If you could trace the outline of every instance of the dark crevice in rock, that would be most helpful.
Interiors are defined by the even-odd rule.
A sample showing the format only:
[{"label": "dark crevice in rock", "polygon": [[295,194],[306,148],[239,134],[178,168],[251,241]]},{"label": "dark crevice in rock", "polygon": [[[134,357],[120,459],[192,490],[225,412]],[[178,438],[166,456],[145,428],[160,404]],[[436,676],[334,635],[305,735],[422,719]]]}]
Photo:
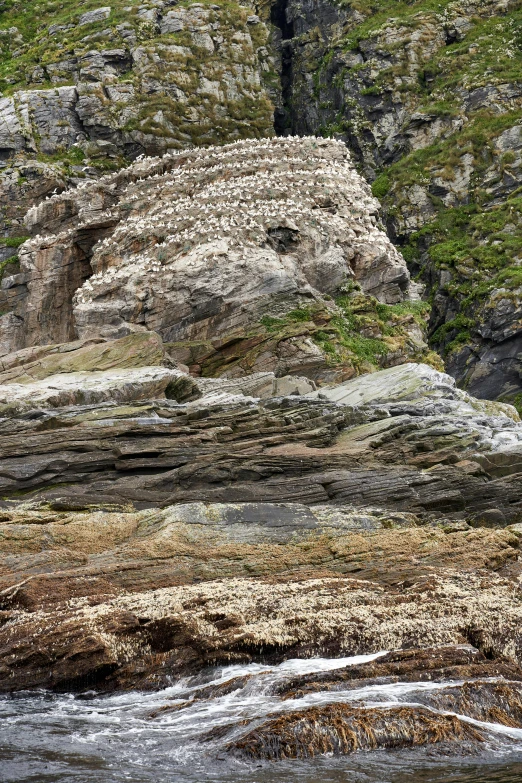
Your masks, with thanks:
[{"label": "dark crevice in rock", "polygon": [[113,663],[108,664],[104,664],[84,674],[64,680],[60,682],[52,688],[55,692],[64,693],[82,691],[88,691],[94,687],[103,684],[108,677],[120,668],[119,664]]},{"label": "dark crevice in rock", "polygon": [[487,638],[487,637],[483,629],[471,627],[473,628],[467,628],[462,631],[469,644],[479,650],[486,660],[494,660],[503,657],[496,654]]},{"label": "dark crevice in rock", "polygon": [[290,252],[292,247],[298,242],[299,232],[295,230],[282,226],[267,229],[268,243],[275,251],[284,254]]},{"label": "dark crevice in rock", "polygon": [[291,103],[293,82],[293,49],[292,40],[295,34],[293,21],[289,17],[288,0],[278,0],[271,8],[271,23],[280,30],[281,36],[281,95],[282,99],[281,106],[277,107],[274,113],[274,127],[277,135],[286,135],[293,132],[293,120]]}]

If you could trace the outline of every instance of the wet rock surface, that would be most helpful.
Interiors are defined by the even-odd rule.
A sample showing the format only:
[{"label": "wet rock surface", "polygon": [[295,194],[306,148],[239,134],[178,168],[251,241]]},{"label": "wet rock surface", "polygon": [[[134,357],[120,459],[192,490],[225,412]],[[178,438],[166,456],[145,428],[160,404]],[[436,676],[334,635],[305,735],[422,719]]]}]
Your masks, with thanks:
[{"label": "wet rock surface", "polygon": [[[2,591],[2,690],[44,687],[59,691],[100,689],[161,688],[180,677],[195,673],[208,666],[259,663],[276,664],[289,657],[340,657],[393,648],[462,644],[472,639],[493,662],[489,664],[479,655],[476,663],[460,663],[458,654],[426,672],[425,652],[407,666],[404,681],[440,679],[495,677],[518,680],[520,659],[520,601],[513,597],[513,582],[492,572],[500,566],[490,562],[481,575],[465,569],[456,574],[454,566],[469,560],[466,554],[439,548],[438,557],[416,568],[410,565],[426,545],[435,544],[427,533],[417,538],[403,567],[403,584],[388,585],[338,575],[340,570],[351,571],[350,555],[337,555],[333,564],[324,549],[303,541],[297,548],[263,544],[263,552],[236,544],[208,551],[203,583],[194,585],[175,556],[163,555],[163,571],[154,563],[127,560],[126,575],[117,574],[107,553],[70,567],[16,584],[5,574],[2,582],[13,584]],[[318,691],[333,693],[363,685],[364,671],[355,671],[356,681],[348,675],[289,683],[283,698],[303,698]],[[383,664],[368,670],[366,676],[378,682],[401,682],[401,666]],[[184,563],[204,554],[205,548],[185,546]],[[289,572],[281,561],[295,552],[298,561]],[[261,574],[258,578],[231,576],[242,568]],[[33,563],[38,568],[38,557],[16,558],[19,563]],[[55,550],[50,560],[58,561],[65,553]],[[178,586],[151,589],[152,585],[174,583]],[[376,534],[370,544],[378,548],[381,535]],[[231,556],[240,564],[228,566]],[[479,544],[466,540],[467,549]],[[211,580],[219,572],[224,578]]]},{"label": "wet rock surface", "polygon": [[[240,378],[201,378],[173,365],[166,345],[150,332],[112,340],[25,349],[5,360],[1,428],[3,498],[0,515],[0,690],[6,693],[38,689],[81,694],[170,690],[139,720],[159,723],[173,721],[204,757],[239,763],[283,761],[374,750],[434,747],[437,753],[477,754],[501,732],[522,729],[521,564],[520,421],[510,405],[477,400],[455,387],[454,380],[426,365],[407,364],[319,389],[307,378],[260,373]],[[112,401],[87,401],[88,394],[109,395]],[[220,717],[215,721],[198,719],[199,709]],[[146,366],[150,355],[160,356],[162,364]],[[77,371],[78,363],[87,362],[90,371]],[[75,394],[65,408],[62,394]]]},{"label": "wet rock surface", "polygon": [[[476,648],[468,644],[462,644],[457,646],[441,646],[437,648],[413,649],[400,650],[384,654],[371,662],[336,669],[330,672],[314,673],[288,679],[280,685],[277,692],[284,699],[304,698],[306,694],[321,691],[344,691],[348,689],[359,689],[375,684],[407,682],[433,682],[457,680],[477,680],[479,688],[484,684],[480,679],[500,678],[512,682],[520,682],[521,670],[515,665],[505,660],[488,658]],[[442,695],[442,701],[446,691],[440,691],[435,695],[429,691],[427,697],[428,703]],[[455,693],[461,693],[462,687],[459,683],[455,688]],[[496,682],[492,685],[492,689],[503,688]],[[516,694],[520,686],[516,685],[515,690]]]},{"label": "wet rock surface", "polygon": [[429,711],[421,708],[397,707],[384,710],[374,709],[354,709],[344,704],[334,704],[319,708],[313,708],[277,719],[262,726],[236,741],[229,749],[238,752],[251,759],[279,760],[289,758],[308,758],[321,754],[344,755],[360,750],[365,751],[381,748],[401,748],[429,744],[458,742],[462,744],[482,741],[483,737],[477,730],[453,716],[435,716]]}]

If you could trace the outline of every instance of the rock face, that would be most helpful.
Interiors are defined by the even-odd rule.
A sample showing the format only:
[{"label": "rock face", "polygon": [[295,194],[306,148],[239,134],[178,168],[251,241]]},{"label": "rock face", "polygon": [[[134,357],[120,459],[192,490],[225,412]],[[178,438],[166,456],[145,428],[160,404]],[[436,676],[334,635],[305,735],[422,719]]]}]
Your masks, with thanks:
[{"label": "rock face", "polygon": [[[65,0],[58,19],[24,25],[18,2],[1,5],[1,46],[0,153],[0,229],[0,685],[0,691],[106,692],[170,687],[163,704],[139,720],[191,719],[200,753],[232,763],[269,762],[417,746],[474,753],[500,730],[522,730],[522,424],[514,406],[520,387],[519,217],[520,115],[518,4],[452,2],[437,10],[420,0],[391,18],[385,5],[378,11],[319,0],[241,4],[155,2],[137,6],[78,7]],[[429,309],[406,263],[426,282],[432,300],[431,339],[447,353],[448,376],[425,342]],[[213,730],[191,718],[200,707],[216,713],[228,702]],[[493,70],[485,49],[510,34]],[[380,224],[378,195],[385,200],[388,233],[405,251],[401,255]],[[353,158],[373,184],[373,193],[354,167]]]},{"label": "rock face", "polygon": [[0,361],[0,384],[26,383],[43,379],[55,374],[64,373],[103,371],[115,368],[124,369],[130,368],[135,369],[146,366],[162,366],[168,362],[161,339],[155,332],[132,333],[126,338],[113,341],[95,339],[55,345],[37,346],[5,356]]},{"label": "rock face", "polygon": [[472,520],[479,524],[506,524],[521,521],[520,473],[522,462],[522,427],[512,406],[478,401],[455,389],[451,378],[422,365],[404,365],[316,392],[306,379],[259,374],[235,381],[196,379],[178,370],[163,367],[63,373],[32,382],[4,384],[1,388],[0,488],[4,499],[21,497],[86,508],[101,503],[154,507],[192,501],[348,503],[361,507],[374,506],[429,515],[430,511]]},{"label": "rock face", "polygon": [[[522,728],[521,548],[522,536],[522,425],[512,405],[478,400],[455,387],[454,379],[426,365],[408,363],[318,389],[309,378],[265,372],[214,378],[191,375],[172,360],[172,343],[163,343],[157,333],[142,330],[109,342],[98,336],[64,344],[26,348],[3,359],[0,406],[0,692],[43,689],[59,693],[169,688],[169,696],[146,719],[159,722],[227,699],[227,717],[211,730],[204,725],[194,734],[201,752],[212,758],[273,761],[387,748],[435,746],[439,752],[475,752],[499,727]],[[390,708],[361,700],[361,694],[400,685],[400,696]],[[202,671],[230,665],[238,671],[201,682]],[[245,717],[244,705],[254,692],[258,711]],[[288,657],[311,668],[284,670]],[[316,666],[329,658],[328,672]]]},{"label": "rock face", "polygon": [[[410,300],[416,295],[404,261],[377,223],[378,204],[352,166],[345,146],[333,141],[310,139],[275,139],[264,142],[245,142],[138,162],[129,168],[45,201],[28,213],[26,224],[37,236],[20,247],[20,273],[3,281],[7,291],[17,290],[14,309],[0,318],[0,341],[6,353],[33,346],[79,339],[119,338],[134,331],[155,330],[171,348],[174,357],[204,374],[243,374],[249,371],[306,374],[313,378],[348,377],[372,351],[377,366],[428,355],[422,339],[422,306]],[[381,307],[380,316],[366,326],[366,338],[349,319],[355,306],[362,310]],[[222,351],[239,343],[239,357]]]},{"label": "rock face", "polygon": [[[315,676],[290,676],[276,686],[279,699],[303,699],[315,689],[329,691],[357,689],[365,678],[407,682],[499,678],[521,682],[520,596],[512,587],[520,572],[520,534],[509,530],[446,530],[438,526],[417,526],[415,517],[343,510],[333,514],[300,506],[249,504],[191,504],[140,513],[105,512],[83,513],[17,510],[4,513],[1,525],[4,560],[0,577],[2,610],[0,687],[3,691],[42,687],[60,690],[159,688],[210,665],[260,661],[270,665],[288,658],[306,658],[319,654],[330,658],[397,650],[369,666]],[[441,650],[439,646],[471,645],[476,649]],[[36,656],[33,638],[40,640]]]},{"label": "rock face", "polygon": [[[171,150],[287,133],[329,135],[343,140],[384,203],[388,234],[403,250],[412,272],[426,283],[431,309],[428,344],[444,355],[447,370],[472,394],[519,403],[521,393],[521,219],[518,194],[521,166],[522,52],[516,32],[522,23],[516,0],[483,2],[454,0],[436,9],[426,0],[418,0],[404,9],[343,6],[328,0],[227,3],[220,6],[207,2],[178,5],[160,0],[134,7],[121,0],[82,13],[71,0],[65,1],[58,22],[52,9],[38,8],[39,27],[27,24],[27,11],[16,3],[3,11],[0,23],[0,90],[0,232],[1,313],[8,316],[10,336],[0,350],[13,351],[12,335],[22,326],[15,313],[24,297],[25,276],[20,272],[16,244],[26,236],[23,219],[26,209],[46,195],[120,168],[140,154],[163,154]],[[76,271],[66,286],[66,300],[90,273],[80,262],[89,249],[58,262]],[[203,361],[213,366],[222,362],[224,347],[205,348]],[[59,317],[67,334],[49,338],[54,342],[71,340],[72,323],[65,312]],[[305,334],[294,335],[312,366],[315,353]],[[202,351],[191,351],[184,361],[198,365]],[[279,358],[289,372],[286,348]],[[313,323],[319,333],[325,317]],[[251,336],[260,346],[263,334]]]},{"label": "rock face", "polygon": [[[268,52],[262,45],[269,35],[262,22],[248,23],[248,8],[237,3],[225,8],[200,4],[168,11],[163,15],[159,7],[149,25],[130,14],[130,22],[105,30],[91,48],[88,40],[79,39],[70,58],[35,69],[34,78],[25,78],[29,85],[51,83],[52,87],[20,90],[2,100],[0,107],[2,120],[0,144],[4,157],[17,152],[53,154],[76,148],[89,157],[164,152],[171,148],[187,147],[193,141],[204,144],[236,138],[257,129],[260,136],[271,132],[270,104],[262,80],[262,71],[269,68]],[[80,28],[88,24],[93,29],[106,21],[92,12],[80,17],[71,35],[89,39]],[[49,55],[59,44],[59,35],[47,39],[46,49]],[[215,101],[223,102],[221,110],[216,109]],[[246,118],[250,109],[251,113],[248,132]]]},{"label": "rock face", "polygon": [[[162,154],[169,149],[271,135],[273,107],[267,93],[273,74],[273,61],[266,47],[268,30],[247,4],[230,3],[225,6],[207,3],[175,8],[165,1],[133,8],[117,0],[113,4],[81,14],[76,3],[66,2],[60,13],[63,23],[53,23],[53,12],[38,10],[43,23],[37,30],[29,24],[27,6],[2,10],[0,37],[3,68],[0,89],[6,96],[0,99],[0,161],[5,161],[0,172],[0,232],[16,233],[29,200],[96,174],[100,167],[117,167],[141,154]],[[49,159],[50,169],[36,161],[42,156]]]},{"label": "rock face", "polygon": [[420,0],[399,11],[395,8],[376,10],[369,4],[343,6],[328,0],[292,1],[272,5],[273,44],[279,55],[283,94],[275,116],[279,133],[323,133],[346,141],[385,207],[389,233],[405,250],[412,271],[421,274],[434,298],[430,327],[431,344],[445,355],[447,367],[463,387],[482,397],[514,399],[522,392],[521,282],[522,220],[518,195],[521,165],[522,56],[519,41],[511,33],[521,25],[518,2],[449,2],[438,8]]}]

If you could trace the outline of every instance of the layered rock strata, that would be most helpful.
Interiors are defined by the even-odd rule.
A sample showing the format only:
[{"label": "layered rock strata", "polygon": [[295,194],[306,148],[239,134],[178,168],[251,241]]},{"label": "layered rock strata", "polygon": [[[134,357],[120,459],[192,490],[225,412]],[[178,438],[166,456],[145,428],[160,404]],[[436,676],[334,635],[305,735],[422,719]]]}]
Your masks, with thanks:
[{"label": "layered rock strata", "polygon": [[[517,577],[522,503],[520,492],[521,426],[512,407],[477,401],[456,389],[451,378],[421,365],[405,365],[314,392],[309,381],[261,374],[240,380],[196,379],[174,368],[93,370],[85,387],[87,373],[52,374],[36,382],[4,384],[2,434],[3,552],[4,687],[39,687],[52,670],[53,687],[80,687],[99,680],[109,687],[160,686],[169,677],[213,661],[244,660],[260,649],[279,655],[308,655],[319,650],[337,655],[413,644],[459,642],[469,625],[469,639],[518,662],[517,607],[509,580]],[[374,605],[383,588],[346,578],[354,573],[397,591],[397,602],[388,619],[354,620],[355,605]],[[421,618],[407,630],[403,584],[429,581]],[[73,381],[79,398],[93,390],[121,393],[124,404],[102,402],[60,407]],[[240,619],[224,623],[221,642],[190,608],[193,591],[195,604],[217,616],[251,617],[249,631]],[[288,630],[269,632],[246,601],[263,601],[264,587],[251,576],[265,577],[271,619]],[[154,373],[164,392],[187,399],[141,400]],[[45,630],[50,657],[35,665],[32,638]],[[316,588],[322,593],[329,584],[324,630],[311,603]],[[478,570],[501,570],[508,581],[491,576],[488,589]],[[441,602],[451,608],[455,619],[440,623],[439,588]],[[292,396],[274,396],[283,383],[294,384]],[[337,602],[347,614],[330,624]],[[278,621],[273,601],[280,594],[282,616]],[[303,593],[303,577],[318,579]],[[207,586],[195,587],[184,584],[218,579]],[[411,600],[419,613],[419,593],[413,590]],[[85,648],[85,622],[90,625],[89,642]],[[510,523],[505,531],[483,529]],[[180,600],[189,614],[178,617]],[[74,637],[86,655],[76,655]],[[157,650],[150,634],[157,625]],[[351,595],[358,596],[350,610],[346,602]],[[287,613],[301,617],[294,626]],[[53,395],[41,396],[45,383]]]},{"label": "layered rock strata", "polygon": [[[520,680],[520,599],[514,586],[520,573],[520,532],[417,527],[415,519],[346,509],[331,516],[324,509],[312,525],[313,509],[234,504],[221,506],[171,507],[164,513],[130,514],[99,511],[88,515],[43,511],[4,514],[2,548],[7,555],[2,570],[1,686],[4,691],[42,687],[60,690],[159,688],[208,666],[256,661],[275,664],[287,658],[334,657],[399,649],[470,643],[493,662],[487,665],[479,654],[475,661],[437,660],[429,665],[423,652],[413,654],[404,675],[415,682],[430,665],[433,677],[470,679],[491,676]],[[350,689],[365,673],[355,669],[353,684],[343,674],[295,679],[277,687],[281,698],[297,698],[313,689]],[[367,677],[402,675],[396,652],[383,663],[369,668]]]},{"label": "layered rock strata", "polygon": [[141,508],[190,501],[303,501],[309,503],[355,503],[360,506],[376,504],[403,511],[455,513],[504,523],[518,521],[522,505],[519,486],[522,430],[512,407],[478,401],[455,389],[452,379],[424,365],[404,365],[318,391],[305,379],[260,374],[235,381],[192,378],[179,370],[160,367],[59,374],[31,383],[12,383],[1,386],[0,484],[3,497],[54,500],[84,507],[102,502],[128,504]]},{"label": "layered rock strata", "polygon": [[[36,689],[82,692],[164,688],[196,674],[199,679],[147,717],[156,722],[224,696],[245,695],[284,660],[373,654],[374,661],[297,675],[291,671],[261,685],[272,712],[224,722],[210,733],[202,727],[197,739],[207,757],[271,761],[394,747],[436,746],[439,752],[475,752],[499,726],[522,727],[520,606],[522,497],[520,491],[522,426],[512,406],[476,400],[457,388],[452,378],[424,365],[406,364],[317,390],[309,379],[262,372],[237,379],[194,377],[173,364],[157,335],[140,332],[110,343],[98,341],[28,349],[5,362],[0,425],[2,500],[0,525],[0,691]],[[382,708],[359,700],[371,688],[401,685],[409,702]],[[244,674],[219,677],[209,686],[201,685],[201,671],[231,665],[244,667]],[[162,365],[146,365],[152,355],[161,356]],[[78,372],[78,360],[91,369]]]}]

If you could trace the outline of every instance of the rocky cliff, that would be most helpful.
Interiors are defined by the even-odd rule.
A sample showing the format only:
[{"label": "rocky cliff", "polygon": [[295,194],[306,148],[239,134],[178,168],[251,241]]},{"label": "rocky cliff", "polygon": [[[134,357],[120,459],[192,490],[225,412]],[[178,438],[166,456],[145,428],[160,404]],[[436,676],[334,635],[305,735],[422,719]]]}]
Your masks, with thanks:
[{"label": "rocky cliff", "polygon": [[[512,406],[479,401],[456,389],[452,378],[422,364],[406,364],[315,391],[308,380],[260,373],[236,379],[200,379],[160,365],[109,369],[111,356],[98,345],[78,349],[90,371],[74,372],[73,350],[47,356],[48,366],[13,367],[1,388],[0,479],[2,492],[0,598],[0,687],[8,690],[46,685],[58,689],[157,687],[210,663],[304,657],[322,650],[334,655],[470,641],[492,658],[520,666],[519,600],[513,590],[520,573],[522,426]],[[159,343],[133,334],[112,353],[113,364],[151,362]],[[374,606],[368,615],[355,620],[351,599]],[[403,589],[428,579],[429,587],[411,592],[406,610]],[[45,655],[36,655],[30,640],[45,637]],[[280,609],[253,610],[249,601],[263,605],[280,600]],[[320,592],[324,614],[310,611]],[[352,589],[362,590],[367,598],[353,597]]]},{"label": "rocky cliff", "polygon": [[480,396],[516,400],[521,392],[521,276],[522,220],[520,210],[522,71],[521,11],[519,2],[443,2],[436,5],[421,1],[398,7],[396,3],[337,2],[288,0],[272,6],[272,19],[278,28],[273,37],[275,49],[279,51],[283,90],[275,123],[281,133],[321,133],[345,140],[373,185],[373,192],[383,200],[389,233],[408,259],[410,269],[426,283],[431,304],[430,343],[445,356],[447,367],[459,383]]},{"label": "rocky cliff", "polygon": [[160,154],[175,149],[285,133],[332,135],[345,141],[384,206],[387,230],[393,241],[400,245],[412,273],[422,279],[431,308],[429,343],[444,356],[447,368],[471,393],[518,402],[520,393],[520,212],[517,198],[520,170],[520,11],[518,2],[442,2],[436,6],[421,0],[400,9],[385,0],[375,4],[288,0],[220,4],[159,2],[107,6],[43,3],[34,16],[15,0],[5,0],[0,11],[2,102],[0,106],[0,131],[3,240],[0,255],[7,276],[18,270],[17,247],[28,234],[22,222],[26,210],[44,196],[121,166],[141,154]]},{"label": "rocky cliff", "polygon": [[234,2],[219,6],[208,2],[188,5],[166,2],[127,5],[119,0],[108,7],[86,2],[80,10],[75,2],[42,4],[32,14],[25,3],[3,2],[0,13],[0,233],[10,238],[26,234],[21,221],[27,208],[44,195],[108,170],[117,169],[140,154],[160,154],[172,149],[271,135],[273,110],[267,91],[274,80],[273,60],[266,46],[269,31],[249,7]]},{"label": "rocky cliff", "polygon": [[195,374],[214,375],[264,371],[304,374],[317,380],[342,378],[376,367],[429,356],[421,331],[426,313],[403,260],[378,224],[378,204],[353,168],[345,146],[335,141],[287,138],[237,144],[139,161],[130,167],[47,199],[27,213],[26,224],[35,237],[19,247],[20,272],[4,278],[1,299],[10,310],[0,317],[0,341],[3,355],[28,347],[84,339],[115,339],[136,331],[156,331],[167,345],[173,360],[181,361]]},{"label": "rocky cliff", "polygon": [[[33,17],[14,0],[2,0],[0,135],[3,239],[0,331],[0,691],[41,690],[80,692],[172,688],[140,722],[149,725],[217,703],[223,695],[257,693],[255,714],[234,711],[209,730],[199,720],[191,741],[200,757],[240,764],[426,745],[475,753],[501,731],[522,728],[521,546],[522,538],[522,423],[514,405],[520,392],[517,163],[517,4],[426,4],[389,4],[302,2],[252,4],[167,2],[107,6],[42,3]],[[402,695],[392,706],[361,701],[361,694],[397,683]],[[507,57],[485,67],[490,45],[509,35]],[[244,673],[202,681],[202,672],[230,664]],[[310,668],[283,669],[288,658],[310,659]],[[458,385],[426,340],[442,349]]]}]

